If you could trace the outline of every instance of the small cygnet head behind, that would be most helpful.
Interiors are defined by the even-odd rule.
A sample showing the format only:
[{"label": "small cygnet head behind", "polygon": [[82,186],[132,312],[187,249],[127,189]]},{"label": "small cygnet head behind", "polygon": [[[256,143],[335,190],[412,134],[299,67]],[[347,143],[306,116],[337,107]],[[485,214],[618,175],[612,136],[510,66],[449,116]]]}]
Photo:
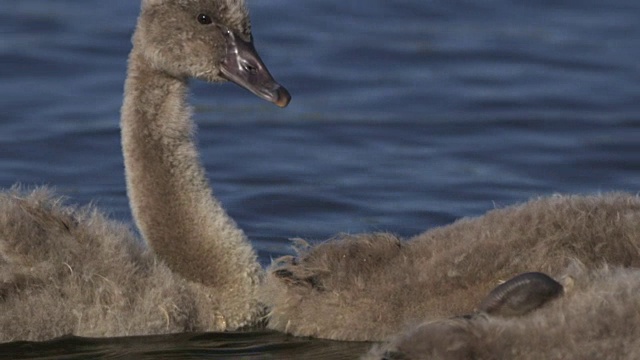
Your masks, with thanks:
[{"label": "small cygnet head behind", "polygon": [[133,43],[152,67],[176,78],[195,78],[211,82],[231,81],[248,90],[256,95],[281,107],[286,106],[290,100],[290,96],[286,89],[275,81],[260,58],[253,45],[249,16],[243,0],[143,0],[141,12]]}]

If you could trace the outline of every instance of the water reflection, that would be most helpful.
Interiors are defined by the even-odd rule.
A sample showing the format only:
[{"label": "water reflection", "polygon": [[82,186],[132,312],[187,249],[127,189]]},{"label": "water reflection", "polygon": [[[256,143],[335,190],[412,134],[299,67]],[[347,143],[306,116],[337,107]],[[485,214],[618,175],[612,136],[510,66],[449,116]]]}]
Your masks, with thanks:
[{"label": "water reflection", "polygon": [[252,331],[250,332],[201,333],[191,333],[167,335],[112,338],[85,338],[70,336],[43,342],[17,342],[0,345],[0,357],[8,359],[36,359],[46,360],[69,359],[125,359],[150,360],[173,359],[252,359],[337,359],[353,359],[364,353],[372,344],[361,342],[344,342],[294,337],[271,331]]}]

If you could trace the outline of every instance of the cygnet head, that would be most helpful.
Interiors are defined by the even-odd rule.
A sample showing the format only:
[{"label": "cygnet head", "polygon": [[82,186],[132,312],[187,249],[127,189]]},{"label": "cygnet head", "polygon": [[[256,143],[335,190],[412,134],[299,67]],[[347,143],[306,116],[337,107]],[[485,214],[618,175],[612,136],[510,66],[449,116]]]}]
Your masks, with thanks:
[{"label": "cygnet head", "polygon": [[260,58],[253,45],[249,16],[243,0],[143,0],[141,12],[134,40],[134,46],[140,50],[147,63],[155,69],[177,78],[195,78],[211,82],[231,81],[248,90],[256,95],[281,107],[288,105],[290,98],[288,91],[275,81]]}]

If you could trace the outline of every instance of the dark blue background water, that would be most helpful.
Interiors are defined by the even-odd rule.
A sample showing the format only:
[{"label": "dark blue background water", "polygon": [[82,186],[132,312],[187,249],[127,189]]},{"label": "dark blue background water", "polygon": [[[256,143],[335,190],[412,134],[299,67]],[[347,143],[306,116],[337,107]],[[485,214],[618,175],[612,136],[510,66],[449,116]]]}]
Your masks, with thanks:
[{"label": "dark blue background water", "polygon": [[[291,91],[294,101],[282,111],[231,84],[217,86],[194,82],[192,101],[196,109],[201,149],[216,194],[259,249],[263,262],[289,251],[287,239],[295,236],[321,240],[339,232],[390,231],[408,236],[464,216],[479,215],[492,208],[552,193],[591,193],[617,190],[640,191],[640,4],[637,0],[473,1],[417,1],[270,0],[249,2],[257,47],[273,75]],[[136,0],[24,0],[0,2],[0,186],[48,184],[82,205],[93,201],[116,219],[130,221],[123,176],[118,121],[129,41],[139,8]]]}]

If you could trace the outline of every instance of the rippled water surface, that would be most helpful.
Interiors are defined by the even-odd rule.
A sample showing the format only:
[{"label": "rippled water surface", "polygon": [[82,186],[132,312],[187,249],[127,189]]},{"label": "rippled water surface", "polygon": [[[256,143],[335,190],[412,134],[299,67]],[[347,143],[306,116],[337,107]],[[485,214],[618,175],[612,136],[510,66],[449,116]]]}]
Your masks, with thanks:
[{"label": "rippled water surface", "polygon": [[[591,1],[385,1],[292,0],[250,1],[256,46],[275,77],[290,90],[294,98],[288,109],[279,109],[230,84],[214,85],[194,82],[192,100],[198,121],[201,152],[217,197],[254,242],[265,265],[274,256],[289,253],[289,237],[323,240],[338,232],[389,231],[407,236],[494,208],[553,193],[593,193],[617,190],[637,192],[640,187],[640,3],[635,0]],[[0,187],[50,184],[76,204],[96,203],[113,217],[130,223],[119,143],[118,117],[130,38],[140,4],[136,1],[21,0],[0,2]],[[5,344],[5,354],[29,347],[45,359],[126,354],[162,342],[167,358],[217,358],[220,341],[228,347],[224,356],[282,358],[278,346],[298,346],[299,355],[333,358],[338,352],[361,351],[362,344],[326,344],[318,340],[294,339],[271,333],[215,334],[135,339],[141,348],[129,346],[134,340],[97,341],[70,338],[46,344]],[[338,349],[334,352],[312,352],[318,348]]]}]

